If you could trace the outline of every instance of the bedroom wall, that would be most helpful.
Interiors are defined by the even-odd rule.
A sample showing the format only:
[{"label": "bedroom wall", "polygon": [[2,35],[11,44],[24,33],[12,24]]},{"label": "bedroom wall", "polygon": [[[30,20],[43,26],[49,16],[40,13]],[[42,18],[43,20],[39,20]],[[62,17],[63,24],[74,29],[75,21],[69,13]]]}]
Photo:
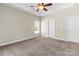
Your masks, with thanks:
[{"label": "bedroom wall", "polygon": [[61,40],[66,39],[66,18],[73,15],[79,15],[79,4],[74,4],[74,6],[67,8],[64,9],[51,14],[52,15],[50,15],[43,17],[42,16],[42,20],[46,20],[44,19],[48,20],[52,20],[55,19],[56,23],[56,27],[55,25],[56,29],[56,30],[55,34],[56,38],[60,38]]},{"label": "bedroom wall", "polygon": [[28,38],[36,36],[35,34],[34,36],[34,21],[36,20],[40,21],[40,18],[34,15],[27,13],[29,12],[24,12],[20,10],[13,8],[2,5],[0,5],[0,44],[2,44],[11,42],[19,40],[26,38]]},{"label": "bedroom wall", "polygon": [[[63,15],[54,14],[54,15],[47,16],[42,18],[42,20],[55,20],[55,29],[56,33],[55,31],[55,37],[58,38],[65,39],[65,21],[64,19],[63,21],[64,17]],[[63,27],[62,28],[62,26],[63,26]]]}]

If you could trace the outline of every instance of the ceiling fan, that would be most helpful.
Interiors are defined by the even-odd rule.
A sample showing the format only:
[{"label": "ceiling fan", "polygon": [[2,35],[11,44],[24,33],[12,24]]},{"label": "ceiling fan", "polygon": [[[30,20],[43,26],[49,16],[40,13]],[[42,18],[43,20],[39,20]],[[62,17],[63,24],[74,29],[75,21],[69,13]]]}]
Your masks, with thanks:
[{"label": "ceiling fan", "polygon": [[37,11],[36,9],[37,12],[40,10],[48,11],[49,10],[45,7],[52,6],[52,3],[45,3],[47,4],[43,3],[38,3],[37,6],[30,5],[32,6],[29,7],[37,7]]}]

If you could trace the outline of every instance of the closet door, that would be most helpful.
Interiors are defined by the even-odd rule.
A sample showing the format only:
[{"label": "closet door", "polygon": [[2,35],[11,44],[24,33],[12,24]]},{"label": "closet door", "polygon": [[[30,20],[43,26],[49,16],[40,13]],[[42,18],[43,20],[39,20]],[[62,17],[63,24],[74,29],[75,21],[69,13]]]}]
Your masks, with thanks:
[{"label": "closet door", "polygon": [[71,16],[67,18],[67,37],[68,41],[77,42],[79,43],[79,16]]},{"label": "closet door", "polygon": [[55,35],[55,20],[49,20],[48,23],[48,35],[49,37],[53,37],[54,39]]},{"label": "closet door", "polygon": [[41,25],[41,36],[48,37],[48,20],[42,20]]},{"label": "closet door", "polygon": [[55,37],[55,20],[42,20],[41,28],[41,32],[42,36],[47,37],[52,37],[50,38]]}]

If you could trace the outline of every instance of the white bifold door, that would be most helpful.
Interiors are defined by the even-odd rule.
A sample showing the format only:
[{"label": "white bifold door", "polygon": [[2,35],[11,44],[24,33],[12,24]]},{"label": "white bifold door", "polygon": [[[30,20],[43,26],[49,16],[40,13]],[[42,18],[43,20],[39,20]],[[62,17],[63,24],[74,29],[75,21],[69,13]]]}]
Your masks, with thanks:
[{"label": "white bifold door", "polygon": [[67,26],[67,31],[66,38],[68,41],[77,42],[79,43],[79,16],[71,16],[67,18],[67,24],[66,22]]},{"label": "white bifold door", "polygon": [[42,20],[41,27],[41,35],[45,37],[55,37],[55,20]]}]

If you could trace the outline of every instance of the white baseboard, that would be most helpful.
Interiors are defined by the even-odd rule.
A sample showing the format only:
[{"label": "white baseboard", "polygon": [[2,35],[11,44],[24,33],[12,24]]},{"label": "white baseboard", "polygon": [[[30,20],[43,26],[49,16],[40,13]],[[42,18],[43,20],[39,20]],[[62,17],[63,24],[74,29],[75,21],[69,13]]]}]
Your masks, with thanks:
[{"label": "white baseboard", "polygon": [[63,41],[68,41],[66,39],[58,38],[54,37],[54,39],[62,40]]},{"label": "white baseboard", "polygon": [[[69,41],[67,39],[57,38],[58,37],[53,37],[54,40],[55,39],[65,41]],[[42,36],[40,37],[44,37],[46,36]],[[52,38],[52,37],[48,37],[51,38]]]},{"label": "white baseboard", "polygon": [[[72,42],[74,41],[70,41],[66,39],[63,39],[54,37],[54,39],[55,39],[68,42]],[[79,42],[73,42],[75,43],[79,43]]]},{"label": "white baseboard", "polygon": [[0,44],[0,46],[3,46],[8,45],[14,43],[19,42],[30,39],[37,37],[40,37],[38,36],[33,36],[35,37],[30,37],[18,40],[6,43]]},{"label": "white baseboard", "polygon": [[[34,37],[30,37],[18,40],[6,43],[0,44],[0,46],[3,46],[8,45],[14,43],[19,42],[30,39],[37,37],[40,37],[38,36],[32,36]],[[58,38],[54,37],[54,39],[55,39],[64,41],[71,42],[65,39]],[[50,38],[51,38],[51,37],[50,36]]]}]

